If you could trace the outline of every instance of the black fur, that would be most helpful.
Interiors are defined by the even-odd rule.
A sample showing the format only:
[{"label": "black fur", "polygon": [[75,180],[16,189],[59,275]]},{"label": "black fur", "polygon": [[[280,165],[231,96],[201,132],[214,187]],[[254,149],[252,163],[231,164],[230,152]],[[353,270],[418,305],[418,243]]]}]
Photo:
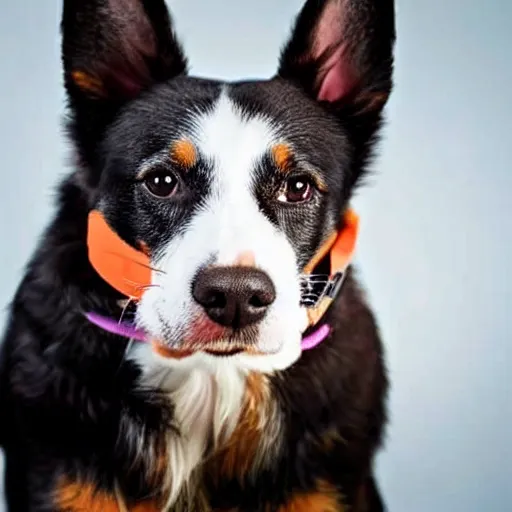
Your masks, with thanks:
[{"label": "black fur", "polygon": [[[63,474],[71,479],[83,474],[99,488],[111,493],[116,480],[129,500],[137,503],[158,491],[144,473],[152,461],[135,456],[140,438],[149,445],[172,428],[173,404],[157,390],[138,387],[139,368],[124,358],[127,341],[100,331],[85,320],[82,312],[93,309],[117,318],[121,314],[120,295],[99,278],[88,262],[86,242],[87,214],[100,200],[106,217],[122,238],[133,245],[141,239],[155,249],[185,225],[209,192],[208,161],[187,173],[187,194],[174,206],[160,204],[138,188],[134,177],[141,160],[162,150],[175,135],[185,130],[190,107],[207,112],[220,93],[220,83],[186,76],[187,63],[162,0],[64,0],[62,49],[65,83],[69,100],[68,132],[77,150],[77,166],[59,188],[56,214],[43,236],[11,304],[0,360],[0,441],[6,453],[6,489],[9,512],[56,510],[53,492]],[[329,191],[298,211],[285,210],[269,201],[270,191],[278,178],[269,158],[260,164],[254,192],[268,218],[287,233],[297,252],[297,265],[304,266],[338,222],[355,187],[365,173],[381,123],[383,107],[391,91],[394,38],[394,9],[392,0],[309,0],[298,18],[292,37],[283,51],[278,72],[270,81],[230,84],[229,97],[249,116],[263,112],[279,122],[301,155],[320,170]],[[333,330],[328,340],[314,350],[304,353],[296,364],[271,379],[271,389],[286,418],[286,444],[271,468],[242,484],[233,481],[209,482],[211,508],[256,511],[276,510],[298,492],[314,491],[319,479],[333,485],[353,512],[377,512],[385,509],[373,475],[373,458],[381,443],[386,419],[387,379],[377,324],[350,270],[342,292],[327,314]],[[358,81],[348,95],[335,102],[317,102],[318,80],[326,57],[316,58],[311,49],[314,29],[326,5],[335,1],[348,6],[341,38]],[[87,87],[77,86],[76,70],[87,75]],[[326,444],[325,437],[334,431],[336,435]]]}]

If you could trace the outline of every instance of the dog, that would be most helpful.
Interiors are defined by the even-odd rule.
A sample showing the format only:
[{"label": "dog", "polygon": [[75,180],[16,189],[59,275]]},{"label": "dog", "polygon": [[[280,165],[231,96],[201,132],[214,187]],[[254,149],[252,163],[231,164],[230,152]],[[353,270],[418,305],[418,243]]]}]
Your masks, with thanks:
[{"label": "dog", "polygon": [[187,61],[164,0],[64,0],[61,26],[63,78],[67,96],[66,127],[75,158],[72,171],[59,183],[56,211],[31,258],[9,308],[0,362],[1,443],[6,457],[6,497],[9,511],[96,511],[377,512],[386,509],[375,475],[374,460],[383,443],[387,421],[388,379],[378,325],[350,262],[357,233],[357,217],[349,203],[374,158],[387,102],[393,87],[394,9],[393,0],[307,0],[295,21],[272,78],[231,83],[189,76]]}]

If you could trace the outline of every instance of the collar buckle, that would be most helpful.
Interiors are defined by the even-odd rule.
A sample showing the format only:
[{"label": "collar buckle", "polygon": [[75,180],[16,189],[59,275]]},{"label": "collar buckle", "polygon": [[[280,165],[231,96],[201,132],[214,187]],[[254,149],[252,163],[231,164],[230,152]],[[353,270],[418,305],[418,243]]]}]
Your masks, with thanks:
[{"label": "collar buckle", "polygon": [[346,276],[346,272],[340,271],[335,274],[329,281],[324,292],[324,296],[326,296],[332,299],[336,298],[340,291],[343,285]]},{"label": "collar buckle", "polygon": [[331,278],[325,275],[315,275],[310,277],[309,281],[302,292],[301,305],[307,308],[315,308],[325,299],[334,300],[340,292],[344,282],[346,274],[347,273],[343,271],[336,272]]}]

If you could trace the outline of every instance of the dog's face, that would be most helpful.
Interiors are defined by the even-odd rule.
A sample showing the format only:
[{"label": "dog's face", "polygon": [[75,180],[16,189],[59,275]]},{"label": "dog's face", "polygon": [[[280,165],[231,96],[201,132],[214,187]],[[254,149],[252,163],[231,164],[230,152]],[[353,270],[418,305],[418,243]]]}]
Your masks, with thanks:
[{"label": "dog's face", "polygon": [[181,352],[195,347],[224,354],[251,351],[235,357],[245,365],[286,366],[299,356],[301,336],[307,325],[306,311],[299,306],[302,269],[313,256],[321,243],[338,225],[343,185],[343,167],[347,168],[348,137],[318,106],[284,81],[226,84],[204,82],[190,78],[181,78],[157,88],[127,107],[108,132],[104,149],[106,163],[100,186],[99,207],[123,235],[134,242],[143,240],[151,257],[154,285],[145,291],[137,310],[137,322],[154,337]]},{"label": "dog's face", "polygon": [[72,108],[71,130],[93,194],[93,202],[121,238],[151,255],[152,279],[136,308],[136,322],[168,349],[164,354],[174,359],[228,356],[239,367],[269,371],[288,367],[299,357],[301,337],[308,324],[306,312],[300,305],[304,266],[315,256],[332,232],[339,229],[343,210],[364,169],[391,85],[391,50],[393,43],[392,3],[364,0],[308,1],[283,52],[278,73],[271,80],[233,83],[221,83],[186,76],[186,60],[173,32],[165,5],[162,0],[97,0],[89,2],[65,1],[63,50],[66,83]]}]

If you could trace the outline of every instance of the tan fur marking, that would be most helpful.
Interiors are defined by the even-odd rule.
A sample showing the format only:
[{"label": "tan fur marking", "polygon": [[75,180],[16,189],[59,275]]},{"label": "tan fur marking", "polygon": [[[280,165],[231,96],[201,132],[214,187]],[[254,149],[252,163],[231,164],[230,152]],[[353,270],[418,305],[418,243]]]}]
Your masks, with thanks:
[{"label": "tan fur marking", "polygon": [[185,169],[189,169],[194,166],[197,160],[197,154],[196,149],[194,145],[191,141],[184,139],[175,141],[172,145],[171,150],[171,157],[173,161]]},{"label": "tan fur marking", "polygon": [[169,348],[161,344],[156,341],[155,340],[152,344],[154,351],[158,354],[163,357],[177,359],[182,359],[189,356],[194,352],[190,351],[180,351]]},{"label": "tan fur marking", "polygon": [[317,491],[306,493],[299,493],[291,497],[286,504],[279,507],[278,512],[344,512],[344,508],[341,504],[339,495],[334,486],[322,481],[317,484]]},{"label": "tan fur marking", "polygon": [[102,82],[97,78],[85,72],[81,71],[72,71],[71,76],[76,85],[83,91],[89,93],[99,96],[103,96],[105,93]]},{"label": "tan fur marking", "polygon": [[63,479],[57,489],[57,507],[60,512],[157,512],[161,512],[155,501],[145,501],[128,508],[123,503],[119,503],[117,496],[113,493],[111,494],[104,491],[96,490],[92,484],[85,482],[71,481],[67,479]]},{"label": "tan fur marking", "polygon": [[323,244],[322,244],[317,252],[304,268],[303,273],[310,274],[319,263],[327,254],[331,249],[338,235],[335,231],[329,236]]},{"label": "tan fur marking", "polygon": [[103,491],[96,490],[92,484],[84,482],[72,481],[65,479],[59,485],[57,491],[57,502],[58,510],[64,512],[119,512],[119,507],[115,494],[109,494]]},{"label": "tan fur marking", "polygon": [[293,156],[291,149],[287,144],[279,143],[274,145],[271,150],[274,161],[279,171],[285,173],[289,171],[292,162]]},{"label": "tan fur marking", "polygon": [[236,265],[248,267],[254,267],[255,265],[255,256],[253,252],[251,251],[246,251],[240,254],[239,254],[234,263]]},{"label": "tan fur marking", "polygon": [[149,502],[140,503],[129,509],[129,512],[161,512],[161,507],[157,506],[156,502],[151,501],[151,502],[147,501]]},{"label": "tan fur marking", "polygon": [[243,406],[239,421],[227,444],[217,451],[208,468],[215,481],[223,480],[236,479],[242,482],[248,474],[254,462],[257,451],[259,447],[262,434],[261,428],[262,422],[261,414],[264,409],[268,394],[268,383],[262,375],[256,374],[250,374],[247,378],[246,389]]}]

